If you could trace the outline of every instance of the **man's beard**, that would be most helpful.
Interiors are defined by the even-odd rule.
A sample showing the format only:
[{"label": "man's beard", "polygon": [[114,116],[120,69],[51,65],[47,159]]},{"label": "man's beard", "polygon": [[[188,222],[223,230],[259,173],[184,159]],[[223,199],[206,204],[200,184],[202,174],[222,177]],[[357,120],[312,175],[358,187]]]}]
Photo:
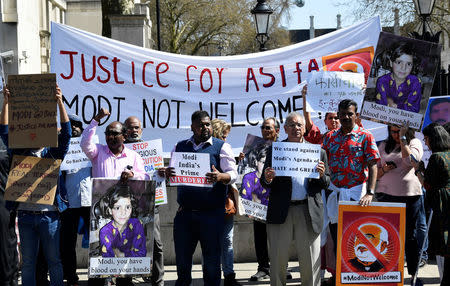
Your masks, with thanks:
[{"label": "man's beard", "polygon": [[127,142],[132,143],[140,142],[141,140],[141,135],[140,137],[137,133],[135,137],[130,136],[127,138]]}]

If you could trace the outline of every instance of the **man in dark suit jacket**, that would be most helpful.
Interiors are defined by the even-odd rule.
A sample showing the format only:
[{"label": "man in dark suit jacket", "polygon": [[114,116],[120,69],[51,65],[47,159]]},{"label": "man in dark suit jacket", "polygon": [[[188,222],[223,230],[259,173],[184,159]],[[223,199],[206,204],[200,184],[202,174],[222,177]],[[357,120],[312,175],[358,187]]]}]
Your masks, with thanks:
[{"label": "man in dark suit jacket", "polygon": [[[270,270],[271,286],[286,285],[286,268],[289,256],[289,245],[294,237],[299,260],[302,285],[307,286],[320,285],[320,234],[323,224],[323,204],[320,191],[328,187],[330,180],[326,153],[322,148],[317,169],[320,175],[320,179],[310,179],[293,177],[277,176],[272,166],[272,151],[270,150],[267,156],[261,181],[262,185],[271,189],[267,214],[267,231],[269,244]],[[304,142],[303,135],[305,131],[305,121],[303,116],[296,112],[292,112],[287,116],[284,128],[288,138],[283,142],[296,142],[300,144]]]}]

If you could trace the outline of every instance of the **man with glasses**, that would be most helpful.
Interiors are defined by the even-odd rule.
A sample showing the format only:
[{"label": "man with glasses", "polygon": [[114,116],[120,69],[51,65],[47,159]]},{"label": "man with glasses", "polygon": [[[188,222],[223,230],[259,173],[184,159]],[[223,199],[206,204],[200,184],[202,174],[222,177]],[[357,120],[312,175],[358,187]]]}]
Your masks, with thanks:
[{"label": "man with glasses", "polygon": [[[316,168],[319,175],[319,179],[312,179],[301,177],[278,176],[272,166],[272,149],[269,149],[266,159],[262,176],[260,181],[262,186],[271,189],[266,219],[267,223],[267,232],[269,244],[270,270],[270,286],[286,285],[286,268],[289,258],[289,246],[294,239],[299,262],[302,285],[311,286],[320,286],[320,235],[323,224],[323,206],[321,194],[321,190],[328,187],[330,179],[326,154],[322,149],[320,153],[320,160]],[[292,112],[287,116],[284,129],[288,137],[283,142],[307,143],[303,137],[305,130],[305,121],[302,115],[296,112]]]},{"label": "man with glasses", "polygon": [[108,125],[105,132],[105,137],[107,145],[95,144],[92,140],[101,119],[109,115],[109,111],[103,107],[83,132],[80,146],[92,163],[92,178],[103,177],[116,177],[120,176],[121,180],[125,181],[129,178],[145,179],[145,173],[143,161],[139,154],[134,151],[129,149],[124,146],[124,142],[127,136],[125,128],[121,122],[115,121]]},{"label": "man with glasses", "polygon": [[[153,234],[154,236],[153,259],[152,272],[152,276],[148,278],[147,277],[143,278],[145,282],[150,282],[154,286],[160,286],[164,285],[163,277],[164,275],[163,252],[163,245],[161,239],[160,229],[160,225],[159,206],[155,206],[154,219],[154,230]],[[140,120],[135,116],[131,116],[126,119],[124,123],[126,130],[126,137],[125,144],[129,143],[142,142],[142,135],[143,131],[142,129]]]},{"label": "man with glasses", "polygon": [[[143,160],[139,154],[132,150],[124,146],[124,142],[127,137],[127,133],[125,127],[121,122],[115,121],[108,125],[105,132],[105,137],[107,145],[98,144],[94,143],[93,138],[97,127],[102,119],[110,114],[108,110],[101,108],[99,113],[93,119],[86,129],[82,133],[81,147],[83,151],[92,162],[92,178],[106,177],[113,178],[120,177],[121,181],[125,182],[130,178],[145,179],[146,177]],[[131,279],[127,278],[119,278],[116,280],[117,286],[132,285]],[[93,285],[104,286],[104,279],[98,278],[89,278],[89,285]]]}]

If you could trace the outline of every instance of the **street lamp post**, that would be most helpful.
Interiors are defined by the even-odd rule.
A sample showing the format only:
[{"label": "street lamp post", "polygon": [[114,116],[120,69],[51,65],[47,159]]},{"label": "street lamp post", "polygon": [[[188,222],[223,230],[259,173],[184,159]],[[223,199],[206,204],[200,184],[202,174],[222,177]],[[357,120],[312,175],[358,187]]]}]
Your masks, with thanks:
[{"label": "street lamp post", "polygon": [[[439,40],[441,31],[439,31],[434,34],[433,33],[430,26],[428,22],[430,20],[433,9],[434,8],[435,0],[414,0],[416,10],[422,21],[422,35],[417,32],[412,32],[411,36],[418,40],[422,40],[437,43],[439,43]],[[441,60],[439,56],[438,67],[438,73],[435,78],[432,89],[432,96],[437,96],[441,94]],[[427,23],[429,28],[428,32],[426,28]],[[415,285],[415,281],[413,281],[413,285]]]},{"label": "street lamp post", "polygon": [[265,0],[258,0],[256,6],[250,12],[254,15],[257,33],[256,38],[260,45],[259,51],[263,51],[267,50],[265,44],[269,38],[268,33],[269,22],[270,16],[273,12],[273,11],[268,5]]},{"label": "street lamp post", "polygon": [[422,21],[422,32],[421,36],[418,32],[413,32],[412,35],[414,38],[427,41],[435,42],[439,42],[439,37],[441,32],[438,32],[435,34],[432,33],[430,27],[430,31],[427,31],[426,27],[431,17],[435,2],[435,0],[414,0],[416,10]]}]

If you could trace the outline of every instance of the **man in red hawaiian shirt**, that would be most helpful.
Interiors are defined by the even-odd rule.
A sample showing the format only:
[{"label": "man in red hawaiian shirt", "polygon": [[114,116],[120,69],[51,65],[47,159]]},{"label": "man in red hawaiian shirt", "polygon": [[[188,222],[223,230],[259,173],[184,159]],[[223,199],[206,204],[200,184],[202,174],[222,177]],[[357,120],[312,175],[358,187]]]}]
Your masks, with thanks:
[{"label": "man in red hawaiian shirt", "polygon": [[367,130],[361,127],[356,124],[357,114],[357,103],[352,100],[347,99],[341,101],[339,105],[338,115],[341,123],[341,128],[329,133],[325,135],[323,142],[323,147],[326,151],[329,159],[329,164],[331,172],[331,178],[333,186],[329,186],[339,192],[340,200],[357,200],[363,206],[368,206],[372,200],[374,193],[376,182],[377,169],[376,164],[380,157],[373,135]]},{"label": "man in red hawaiian shirt", "polygon": [[352,100],[346,99],[339,102],[338,113],[341,125],[341,128],[335,130],[327,133],[324,137],[322,147],[327,152],[328,160],[331,176],[331,181],[329,189],[333,191],[329,196],[327,202],[327,211],[330,218],[330,231],[336,246],[337,238],[337,231],[338,201],[359,201],[360,206],[368,206],[371,202],[373,197],[376,184],[377,172],[377,168],[376,164],[380,157],[374,137],[369,131],[356,124],[357,118],[357,103]]}]

